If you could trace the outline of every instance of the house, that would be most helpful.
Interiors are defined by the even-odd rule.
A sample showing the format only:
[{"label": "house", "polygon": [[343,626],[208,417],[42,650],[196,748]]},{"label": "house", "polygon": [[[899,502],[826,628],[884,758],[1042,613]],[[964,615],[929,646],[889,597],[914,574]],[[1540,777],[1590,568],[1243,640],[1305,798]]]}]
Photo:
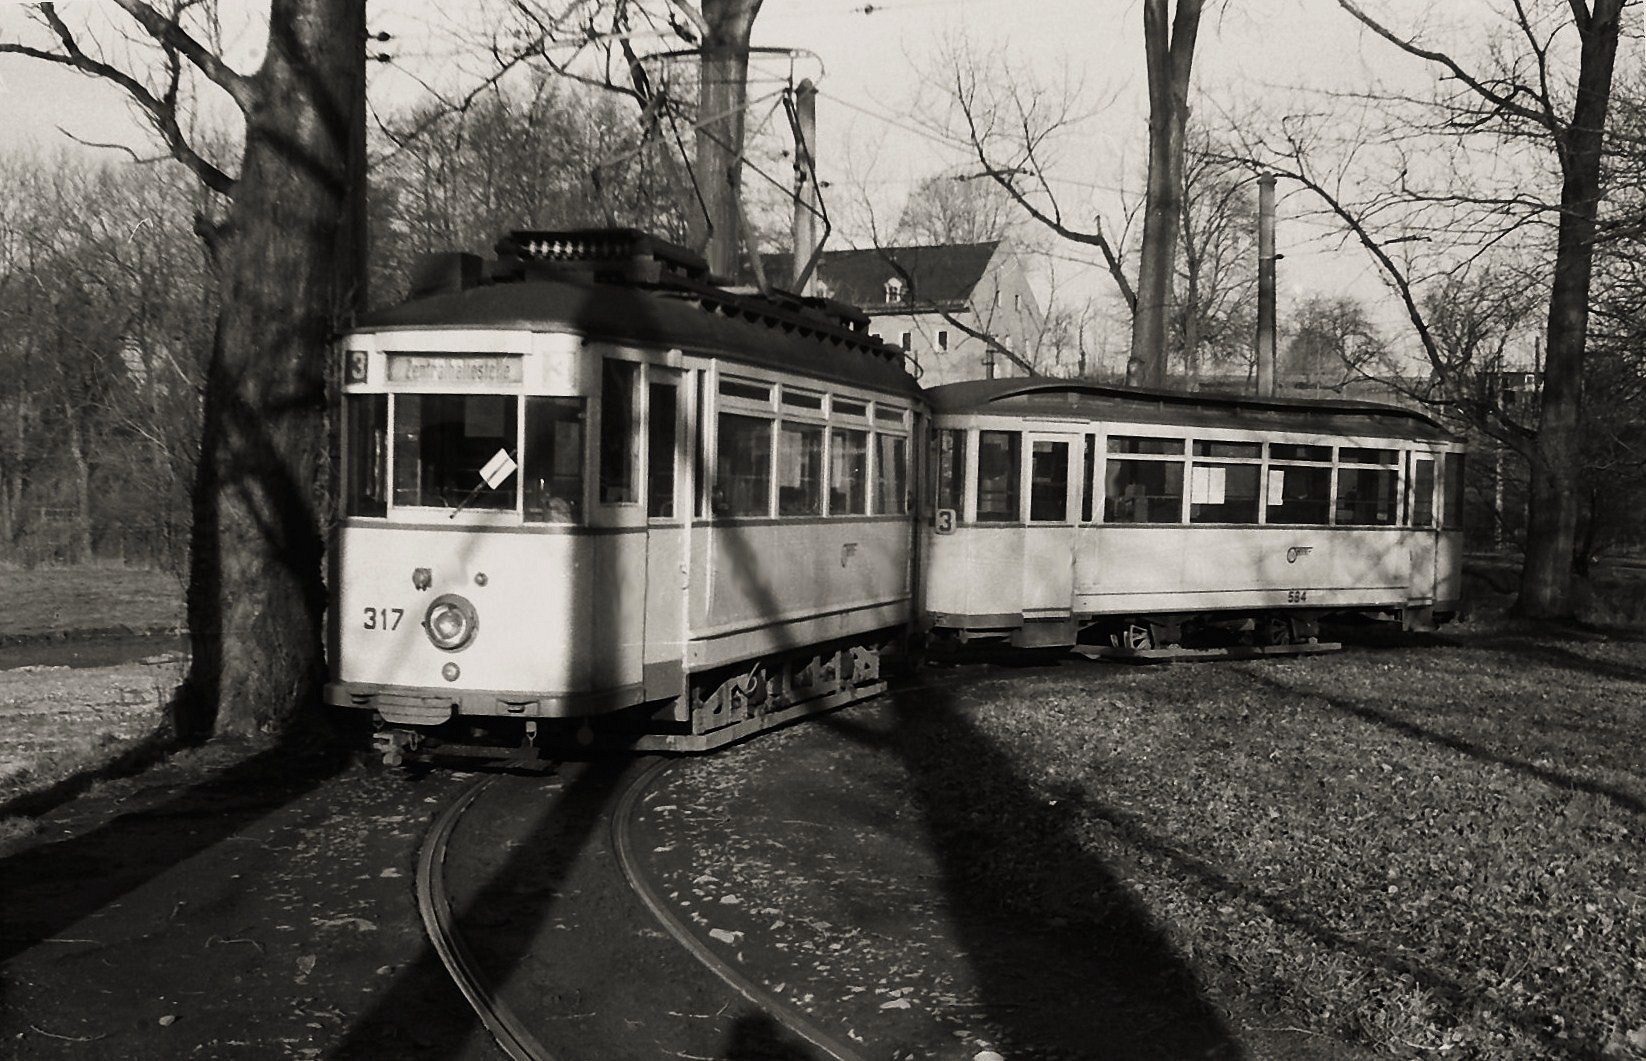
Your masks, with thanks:
[{"label": "house", "polygon": [[[923,386],[966,380],[1030,375],[1032,354],[1043,327],[1043,319],[1018,256],[1005,240],[979,243],[825,251],[818,262],[814,294],[855,305],[869,315],[871,330],[907,351]],[[791,272],[789,255],[766,255],[763,262],[772,283],[783,288]]]}]

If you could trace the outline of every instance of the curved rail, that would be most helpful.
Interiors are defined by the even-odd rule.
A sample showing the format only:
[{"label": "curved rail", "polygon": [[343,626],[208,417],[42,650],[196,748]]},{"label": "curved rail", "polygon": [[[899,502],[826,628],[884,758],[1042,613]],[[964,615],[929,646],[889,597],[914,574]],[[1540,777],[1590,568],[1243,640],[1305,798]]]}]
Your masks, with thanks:
[{"label": "curved rail", "polygon": [[458,821],[483,791],[500,778],[494,774],[474,782],[436,818],[424,840],[418,859],[416,886],[418,905],[428,938],[457,986],[504,1052],[515,1061],[555,1061],[554,1056],[535,1039],[518,1018],[485,987],[475,960],[455,930],[442,872],[448,843]]},{"label": "curved rail", "polygon": [[613,819],[613,840],[621,869],[631,889],[678,943],[741,995],[789,1031],[801,1037],[839,1061],[863,1061],[862,1055],[800,1014],[793,1012],[772,994],[744,976],[703,944],[665,904],[638,870],[638,861],[634,852],[630,825],[635,805],[659,774],[672,763],[664,758],[648,768],[627,789],[617,804]]}]

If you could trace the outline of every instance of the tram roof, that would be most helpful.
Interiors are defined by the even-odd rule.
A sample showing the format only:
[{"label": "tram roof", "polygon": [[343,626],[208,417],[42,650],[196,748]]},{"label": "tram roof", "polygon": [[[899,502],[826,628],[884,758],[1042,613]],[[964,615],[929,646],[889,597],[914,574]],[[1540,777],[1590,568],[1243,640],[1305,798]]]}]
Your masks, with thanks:
[{"label": "tram roof", "polygon": [[611,343],[670,348],[801,375],[912,395],[919,394],[918,384],[903,365],[903,351],[871,335],[755,296],[721,289],[678,291],[599,282],[527,277],[421,296],[362,316],[356,331],[491,329],[564,332]]},{"label": "tram roof", "polygon": [[1079,417],[1178,426],[1313,431],[1328,434],[1359,434],[1447,441],[1456,437],[1436,420],[1420,412],[1392,405],[1357,400],[1268,398],[1247,395],[1161,391],[1075,380],[1029,377],[958,382],[927,389],[926,398],[937,415],[970,413],[1031,416]]}]

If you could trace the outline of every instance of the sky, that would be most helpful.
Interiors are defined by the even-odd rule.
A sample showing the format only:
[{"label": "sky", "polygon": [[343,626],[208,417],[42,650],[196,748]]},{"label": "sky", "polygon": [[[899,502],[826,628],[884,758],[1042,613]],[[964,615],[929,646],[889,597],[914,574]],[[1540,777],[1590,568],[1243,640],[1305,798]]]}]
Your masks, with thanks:
[{"label": "sky", "polygon": [[[1069,84],[1083,114],[1060,145],[1059,193],[1076,211],[1118,216],[1121,200],[1141,190],[1146,120],[1141,0],[766,0],[754,25],[756,46],[797,49],[797,56],[757,58],[751,82],[752,121],[772,120],[773,93],[792,76],[811,78],[818,86],[819,166],[844,238],[866,240],[861,204],[871,204],[878,226],[890,227],[906,193],[923,178],[976,171],[961,148],[933,132],[930,116],[939,102],[928,77],[942,74],[942,56],[963,43],[1017,71],[1018,83]],[[1429,75],[1365,33],[1331,0],[1228,0],[1208,3],[1196,52],[1194,105],[1203,114],[1260,105],[1274,112],[1318,92],[1351,89],[1378,77],[1420,85]],[[119,95],[109,85],[21,57],[0,56],[0,99],[7,117],[0,129],[0,151],[29,146],[44,153],[73,146],[72,140],[127,144],[145,155],[155,150]],[[436,6],[419,0],[369,0],[369,28],[391,34],[391,41],[372,44],[393,59],[371,65],[371,97],[378,108],[410,103],[430,84],[451,89],[473,81],[487,61],[458,42],[496,19],[484,7],[499,0],[460,0]],[[1282,299],[1298,299],[1323,287],[1377,299],[1382,293],[1371,266],[1353,247],[1347,250],[1283,188],[1277,232]],[[1484,43],[1484,0],[1435,5],[1412,0],[1368,0],[1367,7],[1396,23],[1457,41]],[[226,56],[239,70],[254,67],[262,34],[255,3],[225,0]],[[115,16],[106,0],[73,0],[60,6],[68,16],[94,25]],[[17,4],[0,5],[0,38],[31,32]],[[1101,272],[1064,262],[1060,284],[1105,286]],[[636,40],[641,51],[680,47],[678,40]],[[1640,63],[1641,51],[1633,47],[1622,61]]]}]

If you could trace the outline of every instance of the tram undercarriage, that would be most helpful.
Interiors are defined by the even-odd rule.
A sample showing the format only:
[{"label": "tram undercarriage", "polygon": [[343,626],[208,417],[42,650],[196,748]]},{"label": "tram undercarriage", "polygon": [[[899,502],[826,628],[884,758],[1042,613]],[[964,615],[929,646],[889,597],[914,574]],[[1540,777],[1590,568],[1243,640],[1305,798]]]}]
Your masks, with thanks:
[{"label": "tram undercarriage", "polygon": [[868,637],[792,651],[687,675],[685,692],[678,697],[580,717],[515,718],[458,712],[453,704],[435,699],[412,704],[418,698],[390,694],[374,705],[361,696],[354,706],[373,706],[373,747],[388,765],[446,756],[495,760],[518,766],[540,765],[552,757],[598,750],[625,750],[688,753],[712,750],[801,718],[872,698],[886,691],[885,670],[904,651],[898,631],[882,631]]}]

